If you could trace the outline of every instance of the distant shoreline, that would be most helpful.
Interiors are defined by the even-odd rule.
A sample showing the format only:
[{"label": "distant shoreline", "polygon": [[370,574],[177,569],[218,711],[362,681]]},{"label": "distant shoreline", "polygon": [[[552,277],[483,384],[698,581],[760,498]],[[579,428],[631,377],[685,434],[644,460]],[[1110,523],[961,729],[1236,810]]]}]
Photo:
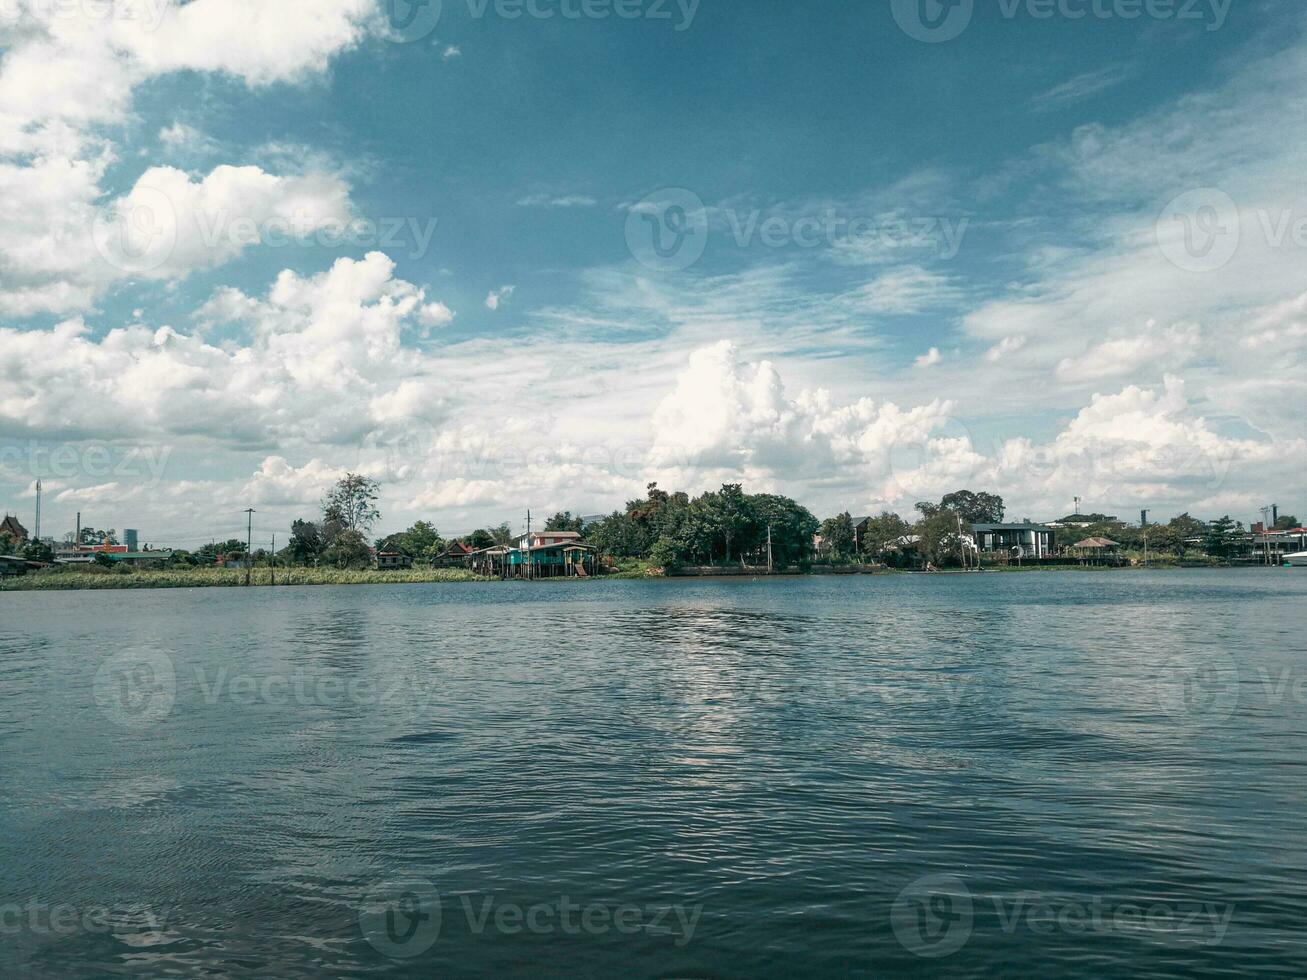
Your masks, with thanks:
[{"label": "distant shoreline", "polygon": [[[180,569],[123,573],[88,574],[84,572],[34,573],[0,580],[0,591],[89,591],[140,589],[245,588],[246,571],[238,569]],[[396,571],[289,568],[264,568],[251,569],[250,587],[374,585],[498,582],[526,580],[480,576],[463,569],[416,569]],[[625,569],[617,573],[590,578],[559,577],[531,581],[562,583],[603,581],[658,580],[669,581],[787,579],[881,575],[954,575],[973,574],[977,571],[951,568],[932,571],[864,566],[852,571],[837,566],[818,570],[789,570],[770,573],[763,569],[701,569],[691,573],[655,574],[649,569]],[[999,566],[978,570],[985,574],[1002,574],[1103,571],[1214,570],[1241,568],[1283,568],[1275,565],[1214,565],[1151,563],[1145,566],[1050,565]]]}]

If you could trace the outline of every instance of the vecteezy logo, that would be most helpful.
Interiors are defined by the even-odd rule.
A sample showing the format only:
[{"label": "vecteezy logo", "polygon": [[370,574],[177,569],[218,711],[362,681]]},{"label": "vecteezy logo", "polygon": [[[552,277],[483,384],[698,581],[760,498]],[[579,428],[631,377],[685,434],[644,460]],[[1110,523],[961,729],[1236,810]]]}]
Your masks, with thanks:
[{"label": "vecteezy logo", "polygon": [[441,904],[439,895],[433,883],[418,878],[389,882],[373,890],[360,907],[359,918],[362,933],[367,942],[384,955],[402,959],[415,957],[427,951],[438,939],[441,927]]},{"label": "vecteezy logo", "polygon": [[702,200],[692,191],[682,188],[668,188],[648,195],[629,209],[624,232],[628,248],[635,259],[648,268],[659,271],[677,271],[685,269],[697,262],[706,248],[708,233],[708,215]]},{"label": "vecteezy logo", "polygon": [[1184,271],[1207,272],[1219,270],[1229,263],[1236,253],[1240,242],[1241,230],[1239,210],[1233,199],[1219,188],[1201,188],[1181,194],[1168,203],[1158,218],[1156,232],[1159,248],[1171,263]]},{"label": "vecteezy logo", "polygon": [[971,936],[974,918],[972,897],[964,882],[953,875],[941,874],[919,878],[900,892],[891,909],[891,925],[896,936],[903,947],[919,957],[934,958],[948,956],[962,948]]},{"label": "vecteezy logo", "polygon": [[172,658],[163,651],[145,648],[133,648],[108,657],[99,667],[93,680],[93,696],[101,711],[114,723],[133,729],[144,729],[161,721],[171,712],[176,696],[176,675]]},{"label": "vecteezy logo", "polygon": [[1157,699],[1163,710],[1177,718],[1207,722],[1221,722],[1229,719],[1237,708],[1239,679],[1238,667],[1228,654],[1209,654],[1197,662],[1172,658],[1162,663],[1158,680]]},{"label": "vecteezy logo", "polygon": [[420,40],[430,35],[435,29],[440,19],[442,11],[442,0],[381,0],[389,30],[385,36],[389,40],[398,43],[408,43]]},{"label": "vecteezy logo", "polygon": [[969,26],[974,12],[974,0],[892,0],[892,13],[900,28],[908,35],[916,40],[928,43],[940,43],[955,39]]},{"label": "vecteezy logo", "polygon": [[177,218],[171,199],[161,190],[151,187],[137,187],[129,195],[101,209],[96,215],[92,225],[92,238],[100,255],[114,267],[128,274],[139,274],[152,271],[163,265],[171,256],[177,240]]}]

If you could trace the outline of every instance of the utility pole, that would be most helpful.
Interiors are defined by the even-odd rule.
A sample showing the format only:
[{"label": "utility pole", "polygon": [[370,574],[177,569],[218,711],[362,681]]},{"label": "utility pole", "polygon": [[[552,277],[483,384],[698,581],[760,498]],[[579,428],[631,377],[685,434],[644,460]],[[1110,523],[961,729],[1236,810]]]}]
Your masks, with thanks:
[{"label": "utility pole", "polygon": [[41,497],[43,488],[41,479],[38,477],[35,488],[36,492],[34,538],[39,543],[41,536]]},{"label": "utility pole", "polygon": [[773,560],[772,535],[772,526],[769,522],[767,529],[767,558],[769,574],[773,572],[774,565]]},{"label": "utility pole", "polygon": [[1268,523],[1271,508],[1268,506],[1263,506],[1260,511],[1263,517],[1262,527],[1263,525],[1264,564],[1271,565],[1270,550],[1270,529]]},{"label": "utility pole", "polygon": [[275,587],[275,558],[276,554],[275,541],[276,536],[274,531],[271,539],[270,564],[270,584]]},{"label": "utility pole", "polygon": [[255,510],[251,508],[245,511],[247,514],[247,545],[246,568],[245,586],[249,586],[251,582],[252,550],[252,516]]},{"label": "utility pole", "polygon": [[524,552],[524,556],[526,563],[526,576],[529,580],[532,576],[531,557],[530,549],[531,545],[531,511],[528,509],[526,517],[526,548]]}]

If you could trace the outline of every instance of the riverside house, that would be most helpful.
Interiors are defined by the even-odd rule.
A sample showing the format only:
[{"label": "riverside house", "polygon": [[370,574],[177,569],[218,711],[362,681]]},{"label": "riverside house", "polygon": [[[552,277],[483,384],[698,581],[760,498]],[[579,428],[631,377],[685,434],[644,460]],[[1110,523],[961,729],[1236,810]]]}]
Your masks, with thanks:
[{"label": "riverside house", "polygon": [[1030,558],[1044,558],[1054,555],[1054,530],[1046,525],[1028,523],[996,524],[975,524],[971,526],[972,535],[977,547],[982,555],[1001,552],[1013,557]]},{"label": "riverside house", "polygon": [[598,556],[595,547],[580,543],[580,533],[573,531],[541,531],[522,535],[514,548],[510,549],[505,557],[505,572],[509,577],[544,578],[576,576],[585,577],[598,573]]}]

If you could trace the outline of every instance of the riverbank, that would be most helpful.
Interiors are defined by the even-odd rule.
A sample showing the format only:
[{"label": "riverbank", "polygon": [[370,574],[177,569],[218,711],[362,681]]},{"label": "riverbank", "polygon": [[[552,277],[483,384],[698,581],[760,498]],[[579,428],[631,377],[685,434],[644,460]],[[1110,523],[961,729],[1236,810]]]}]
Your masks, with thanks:
[{"label": "riverbank", "polygon": [[[194,568],[124,572],[113,569],[88,569],[40,571],[0,580],[0,591],[70,591],[85,590],[244,587],[246,571],[238,569]],[[275,569],[257,568],[251,571],[251,586],[378,585],[501,581],[461,569],[357,570],[300,567]],[[632,560],[619,563],[616,571],[599,577],[603,581],[657,578],[792,578],[837,575],[946,575],[975,574],[975,570],[948,568],[931,571],[897,569],[883,566],[821,566],[803,570],[797,568],[768,573],[766,569],[742,569],[735,567],[683,569],[669,576],[646,561]],[[982,573],[1014,574],[1039,572],[1152,571],[1232,567],[1211,564],[1160,562],[1145,566],[1049,565],[1028,564],[984,567]],[[582,582],[588,579],[540,579],[544,582]]]},{"label": "riverbank", "polygon": [[[93,570],[86,569],[37,572],[0,581],[0,591],[81,590],[240,587],[245,585],[246,571],[239,569],[196,568],[120,573],[115,570]],[[250,572],[252,586],[355,585],[376,585],[490,581],[464,569],[419,569],[388,571],[298,567],[294,568],[255,568]]]}]

